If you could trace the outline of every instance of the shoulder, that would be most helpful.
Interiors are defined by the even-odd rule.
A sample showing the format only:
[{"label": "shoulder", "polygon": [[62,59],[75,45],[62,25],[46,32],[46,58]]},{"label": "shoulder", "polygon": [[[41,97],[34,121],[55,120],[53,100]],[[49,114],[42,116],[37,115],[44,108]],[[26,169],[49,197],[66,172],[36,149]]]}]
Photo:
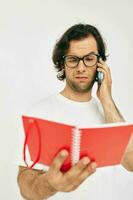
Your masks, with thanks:
[{"label": "shoulder", "polygon": [[100,114],[98,115],[102,115],[101,116],[104,120],[104,111],[101,103],[97,98],[93,97],[92,103],[94,108],[95,108],[96,112]]},{"label": "shoulder", "polygon": [[93,97],[92,98],[92,104],[99,109],[101,109],[99,110],[103,112],[102,106],[101,103],[97,98]]},{"label": "shoulder", "polygon": [[26,115],[35,116],[37,117],[38,115],[38,117],[47,115],[50,111],[52,109],[54,102],[55,104],[57,94],[52,94],[54,95],[50,95],[42,99],[30,106],[25,113]]}]

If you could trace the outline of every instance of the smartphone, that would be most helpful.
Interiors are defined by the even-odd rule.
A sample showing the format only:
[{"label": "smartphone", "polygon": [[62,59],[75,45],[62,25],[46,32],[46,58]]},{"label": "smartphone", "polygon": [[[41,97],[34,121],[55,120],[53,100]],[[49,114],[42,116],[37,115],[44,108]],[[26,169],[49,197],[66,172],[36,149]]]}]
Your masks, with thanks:
[{"label": "smartphone", "polygon": [[101,82],[102,84],[103,77],[103,73],[101,72],[97,72],[96,79],[96,80],[100,86]]},{"label": "smartphone", "polygon": [[[101,84],[104,77],[102,72],[97,72],[96,76],[96,80],[100,86],[100,84]],[[100,59],[99,57],[98,61]]]}]

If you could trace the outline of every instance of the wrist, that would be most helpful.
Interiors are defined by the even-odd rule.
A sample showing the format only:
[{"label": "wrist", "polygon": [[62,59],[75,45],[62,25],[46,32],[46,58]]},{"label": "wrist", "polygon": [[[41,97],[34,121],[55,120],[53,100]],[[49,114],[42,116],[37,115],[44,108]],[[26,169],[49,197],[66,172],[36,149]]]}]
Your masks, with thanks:
[{"label": "wrist", "polygon": [[105,117],[105,121],[109,123],[118,122],[125,122],[125,119],[123,117],[115,104],[116,103],[112,100],[114,99],[109,99],[107,102],[107,100],[102,102],[102,105]]},{"label": "wrist", "polygon": [[102,103],[103,108],[107,108],[105,107],[110,108],[108,107],[114,105],[114,101],[112,97],[106,98],[108,97],[100,99],[101,105]]}]

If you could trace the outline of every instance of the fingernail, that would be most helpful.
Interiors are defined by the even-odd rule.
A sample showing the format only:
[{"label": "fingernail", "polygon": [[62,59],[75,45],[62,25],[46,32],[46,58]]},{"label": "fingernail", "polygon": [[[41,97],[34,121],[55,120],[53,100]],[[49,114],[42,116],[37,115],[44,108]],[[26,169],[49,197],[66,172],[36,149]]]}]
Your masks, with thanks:
[{"label": "fingernail", "polygon": [[91,167],[92,169],[96,169],[97,165],[96,163],[92,163]]},{"label": "fingernail", "polygon": [[61,152],[61,156],[67,156],[68,155],[68,151],[66,150],[62,150]]},{"label": "fingernail", "polygon": [[84,165],[87,165],[90,161],[91,160],[87,157],[84,157],[82,161]]}]

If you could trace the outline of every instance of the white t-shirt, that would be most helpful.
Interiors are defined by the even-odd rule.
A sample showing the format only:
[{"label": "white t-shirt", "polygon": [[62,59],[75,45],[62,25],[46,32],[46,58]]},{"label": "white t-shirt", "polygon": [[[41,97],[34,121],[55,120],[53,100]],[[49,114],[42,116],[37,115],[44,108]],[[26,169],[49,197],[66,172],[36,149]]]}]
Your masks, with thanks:
[{"label": "white t-shirt", "polygon": [[42,118],[45,118],[50,120],[68,124],[73,125],[87,126],[90,125],[104,122],[104,117],[101,111],[103,110],[101,108],[100,110],[100,105],[96,100],[96,99],[92,97],[90,101],[86,102],[80,102],[71,100],[58,93],[59,94],[52,95],[44,100],[42,100],[38,103],[33,106],[28,112],[30,116],[34,116]]},{"label": "white t-shirt", "polygon": [[[133,186],[133,174],[126,171],[122,166],[118,165],[119,166],[98,168],[96,172],[85,180],[75,191],[67,193],[58,192],[58,193],[50,198],[54,200],[98,200],[129,200],[133,199],[133,189],[129,191],[129,185],[132,183]],[[104,119],[103,112],[102,108],[100,104],[96,99],[92,97],[90,101],[86,102],[77,102],[69,99],[60,94],[55,94],[41,101],[33,106],[25,115],[30,116],[46,119],[71,125],[82,127],[87,127],[90,125],[95,125],[100,123],[104,123]],[[35,168],[42,168],[42,165],[36,165]],[[21,148],[22,146],[22,138],[21,141]],[[129,192],[127,194],[127,188]],[[21,153],[22,156],[22,150]]]}]

